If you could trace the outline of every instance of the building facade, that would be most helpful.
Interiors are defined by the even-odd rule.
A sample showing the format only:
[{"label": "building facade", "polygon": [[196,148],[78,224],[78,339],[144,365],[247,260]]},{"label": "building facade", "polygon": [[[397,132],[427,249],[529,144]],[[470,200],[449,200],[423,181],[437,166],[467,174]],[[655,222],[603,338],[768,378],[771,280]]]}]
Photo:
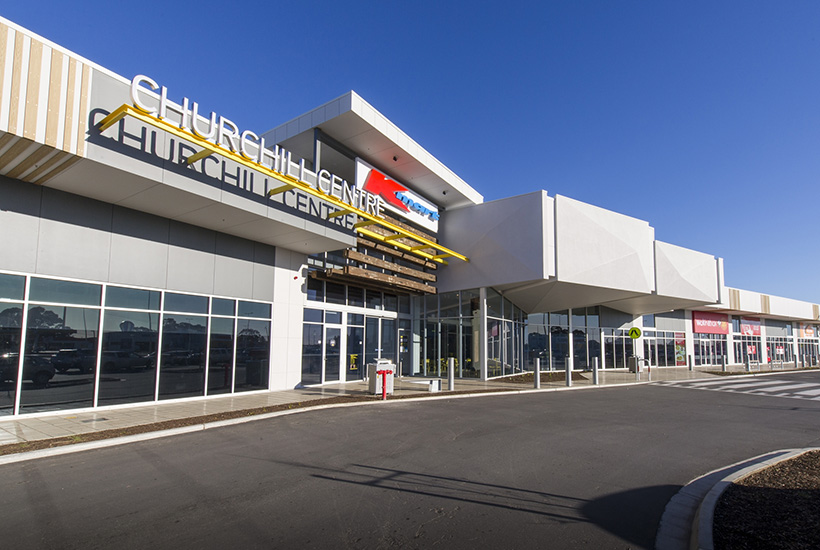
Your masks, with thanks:
[{"label": "building facade", "polygon": [[[445,377],[452,358],[456,376],[486,379],[532,370],[537,358],[545,369],[589,369],[596,359],[602,368],[625,368],[628,356],[640,354],[659,367],[776,360],[803,364],[818,357],[819,305],[725,287],[721,259],[656,240],[649,223],[545,191],[486,202],[482,196],[353,91],[263,134],[240,127],[218,113],[206,112],[183,90],[168,90],[146,75],[124,78],[6,20],[0,21],[0,224],[6,241],[0,261],[0,417],[289,389],[301,385],[353,382],[364,377],[365,366],[380,357],[394,361],[401,376]],[[644,335],[635,341],[626,333],[637,325]]]}]

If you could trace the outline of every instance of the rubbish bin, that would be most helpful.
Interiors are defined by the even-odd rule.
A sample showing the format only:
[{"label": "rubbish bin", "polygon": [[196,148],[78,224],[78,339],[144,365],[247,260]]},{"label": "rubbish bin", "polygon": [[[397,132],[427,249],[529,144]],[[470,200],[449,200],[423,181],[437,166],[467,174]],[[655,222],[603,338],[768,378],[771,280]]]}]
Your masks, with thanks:
[{"label": "rubbish bin", "polygon": [[628,362],[629,372],[634,373],[641,372],[641,358],[633,355],[628,358]]},{"label": "rubbish bin", "polygon": [[[394,376],[396,372],[396,365],[387,359],[377,359],[375,363],[370,363],[367,365],[368,375],[368,385],[370,393],[376,395],[382,393],[382,382],[386,377],[386,394],[394,394]],[[386,376],[378,375],[377,372],[384,370],[390,371]]]}]

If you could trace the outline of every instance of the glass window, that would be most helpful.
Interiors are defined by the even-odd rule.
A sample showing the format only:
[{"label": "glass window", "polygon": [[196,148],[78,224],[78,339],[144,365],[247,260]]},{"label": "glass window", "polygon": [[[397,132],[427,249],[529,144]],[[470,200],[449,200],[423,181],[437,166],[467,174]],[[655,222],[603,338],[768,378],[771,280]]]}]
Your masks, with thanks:
[{"label": "glass window", "polygon": [[342,324],[342,316],[341,312],[325,311],[325,322],[333,324]]},{"label": "glass window", "polygon": [[303,331],[302,375],[301,382],[304,385],[318,384],[321,383],[322,366],[322,343],[323,325],[303,324]]},{"label": "glass window", "polygon": [[459,316],[460,308],[460,292],[447,292],[439,295],[440,305],[440,309],[439,318],[450,318]]},{"label": "glass window", "polygon": [[33,301],[67,303],[71,304],[99,306],[101,301],[101,285],[49,279],[44,279],[33,277],[31,280],[30,294],[29,298]]},{"label": "glass window", "polygon": [[211,318],[208,366],[208,396],[231,392],[233,381],[234,323],[233,318]]},{"label": "glass window", "polygon": [[205,361],[207,326],[207,317],[176,314],[165,314],[162,329],[162,350],[160,364],[159,395],[160,399],[204,395]]},{"label": "glass window", "polygon": [[4,274],[0,274],[0,299],[23,300],[24,296],[25,277],[21,276]]},{"label": "glass window", "polygon": [[360,314],[348,314],[347,321],[347,325],[355,325],[360,326],[364,325],[364,315]]},{"label": "glass window", "polygon": [[364,307],[364,289],[356,287],[348,287],[347,289],[348,305],[353,306],[360,307]]},{"label": "glass window", "polygon": [[502,296],[492,289],[488,288],[487,291],[487,315],[489,316],[501,318],[502,316]]},{"label": "glass window", "polygon": [[476,313],[480,308],[480,295],[478,290],[461,291],[461,313],[462,317],[471,317],[478,314]]},{"label": "glass window", "polygon": [[307,293],[307,299],[311,301],[317,301],[321,302],[324,301],[324,288],[323,281],[310,277],[306,281]]},{"label": "glass window", "polygon": [[165,296],[164,311],[174,311],[192,313],[199,313],[208,314],[208,298],[204,296],[188,295],[184,294],[166,293]]},{"label": "glass window", "polygon": [[411,310],[410,309],[410,296],[403,295],[398,297],[398,308],[400,313],[409,314]]},{"label": "glass window", "polygon": [[654,313],[649,315],[644,315],[642,319],[643,321],[643,327],[646,328],[650,327],[654,328],[656,326],[655,321],[655,317]]},{"label": "glass window", "polygon": [[247,317],[251,317],[263,319],[270,319],[271,315],[271,304],[245,301],[239,301],[238,310],[238,316]]},{"label": "glass window", "polygon": [[585,308],[580,309],[574,309],[573,312],[572,319],[573,329],[578,328],[586,327]]},{"label": "glass window", "polygon": [[328,281],[325,283],[326,297],[326,302],[336,304],[345,305],[345,286],[341,284]]},{"label": "glass window", "polygon": [[269,385],[270,343],[270,321],[239,319],[238,324],[235,391],[244,391],[268,389]]},{"label": "glass window", "polygon": [[366,292],[366,307],[371,309],[382,310],[381,292],[373,290],[368,289]]},{"label": "glass window", "polygon": [[438,318],[438,295],[432,294],[424,297],[425,307],[425,313],[427,317]]},{"label": "glass window", "polygon": [[566,310],[557,312],[550,313],[549,320],[550,325],[568,326],[568,315]]},{"label": "glass window", "polygon": [[34,305],[29,306],[28,314],[21,400],[21,410],[31,412],[92,406],[95,373],[97,361],[97,338],[99,326],[99,310],[75,307]]},{"label": "glass window", "polygon": [[154,401],[157,354],[157,347],[159,332],[159,313],[129,312],[106,310],[104,317],[102,352],[98,404],[102,405]]},{"label": "glass window", "polygon": [[[19,303],[5,303],[0,305],[0,414],[12,414],[16,395],[16,385],[21,341],[22,337],[22,323],[23,305]],[[47,383],[51,377],[50,372],[46,374],[40,374],[36,382]],[[37,374],[26,373],[33,377]]]},{"label": "glass window", "polygon": [[398,311],[398,297],[395,295],[384,293],[384,307],[385,311],[394,312]]},{"label": "glass window", "polygon": [[234,300],[218,298],[212,298],[212,309],[211,313],[215,315],[219,315],[232,316],[235,314],[235,302]]},{"label": "glass window", "polygon": [[303,312],[303,321],[308,322],[323,323],[323,311],[315,309],[309,309],[305,308]]},{"label": "glass window", "polygon": [[106,292],[105,305],[109,307],[116,307],[133,309],[156,310],[160,310],[160,292],[130,288],[108,286]]}]

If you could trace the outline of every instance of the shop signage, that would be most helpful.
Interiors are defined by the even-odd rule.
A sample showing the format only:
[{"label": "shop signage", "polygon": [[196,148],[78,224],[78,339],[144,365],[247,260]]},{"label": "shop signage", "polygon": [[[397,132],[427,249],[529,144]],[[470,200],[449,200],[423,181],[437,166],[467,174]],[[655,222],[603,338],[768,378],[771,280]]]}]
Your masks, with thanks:
[{"label": "shop signage", "polygon": [[[182,130],[191,132],[196,136],[239,155],[263,168],[291,177],[368,214],[381,217],[384,204],[381,196],[359,187],[324,169],[315,172],[306,167],[304,159],[295,159],[291,152],[274,144],[272,148],[266,146],[264,138],[249,130],[242,131],[230,120],[213,112],[207,118],[202,115],[198,103],[183,97],[181,104],[169,100],[166,86],[161,87],[152,79],[144,75],[136,75],[131,82],[131,99],[134,106],[148,115],[173,124]],[[160,90],[157,107],[146,103],[144,98],[149,89]],[[157,101],[151,93],[152,100]]]},{"label": "shop signage", "polygon": [[761,334],[761,324],[760,319],[748,318],[741,317],[741,332],[743,335],[758,336]]},{"label": "shop signage", "polygon": [[368,192],[381,198],[385,209],[424,228],[434,232],[438,232],[439,208],[412,191],[405,186],[387,176],[361,159],[356,159],[356,187],[364,192]]},{"label": "shop signage", "polygon": [[693,328],[693,332],[697,333],[718,334],[729,334],[729,327],[728,316],[723,314],[708,312],[692,311]]},{"label": "shop signage", "polygon": [[808,325],[801,323],[799,327],[800,337],[805,338],[814,338],[818,335],[813,325]]},{"label": "shop signage", "polygon": [[750,355],[756,355],[757,353],[756,346],[754,345],[748,345],[747,348],[747,353]]}]

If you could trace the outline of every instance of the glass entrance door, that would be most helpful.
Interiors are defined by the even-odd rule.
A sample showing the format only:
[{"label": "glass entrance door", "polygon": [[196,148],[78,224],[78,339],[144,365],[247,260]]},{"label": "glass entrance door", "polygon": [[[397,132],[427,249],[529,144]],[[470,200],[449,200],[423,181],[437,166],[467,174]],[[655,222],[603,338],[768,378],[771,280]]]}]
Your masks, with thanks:
[{"label": "glass entrance door", "polygon": [[340,367],[343,343],[341,336],[341,327],[325,326],[325,357],[324,382],[332,382],[340,380]]}]

